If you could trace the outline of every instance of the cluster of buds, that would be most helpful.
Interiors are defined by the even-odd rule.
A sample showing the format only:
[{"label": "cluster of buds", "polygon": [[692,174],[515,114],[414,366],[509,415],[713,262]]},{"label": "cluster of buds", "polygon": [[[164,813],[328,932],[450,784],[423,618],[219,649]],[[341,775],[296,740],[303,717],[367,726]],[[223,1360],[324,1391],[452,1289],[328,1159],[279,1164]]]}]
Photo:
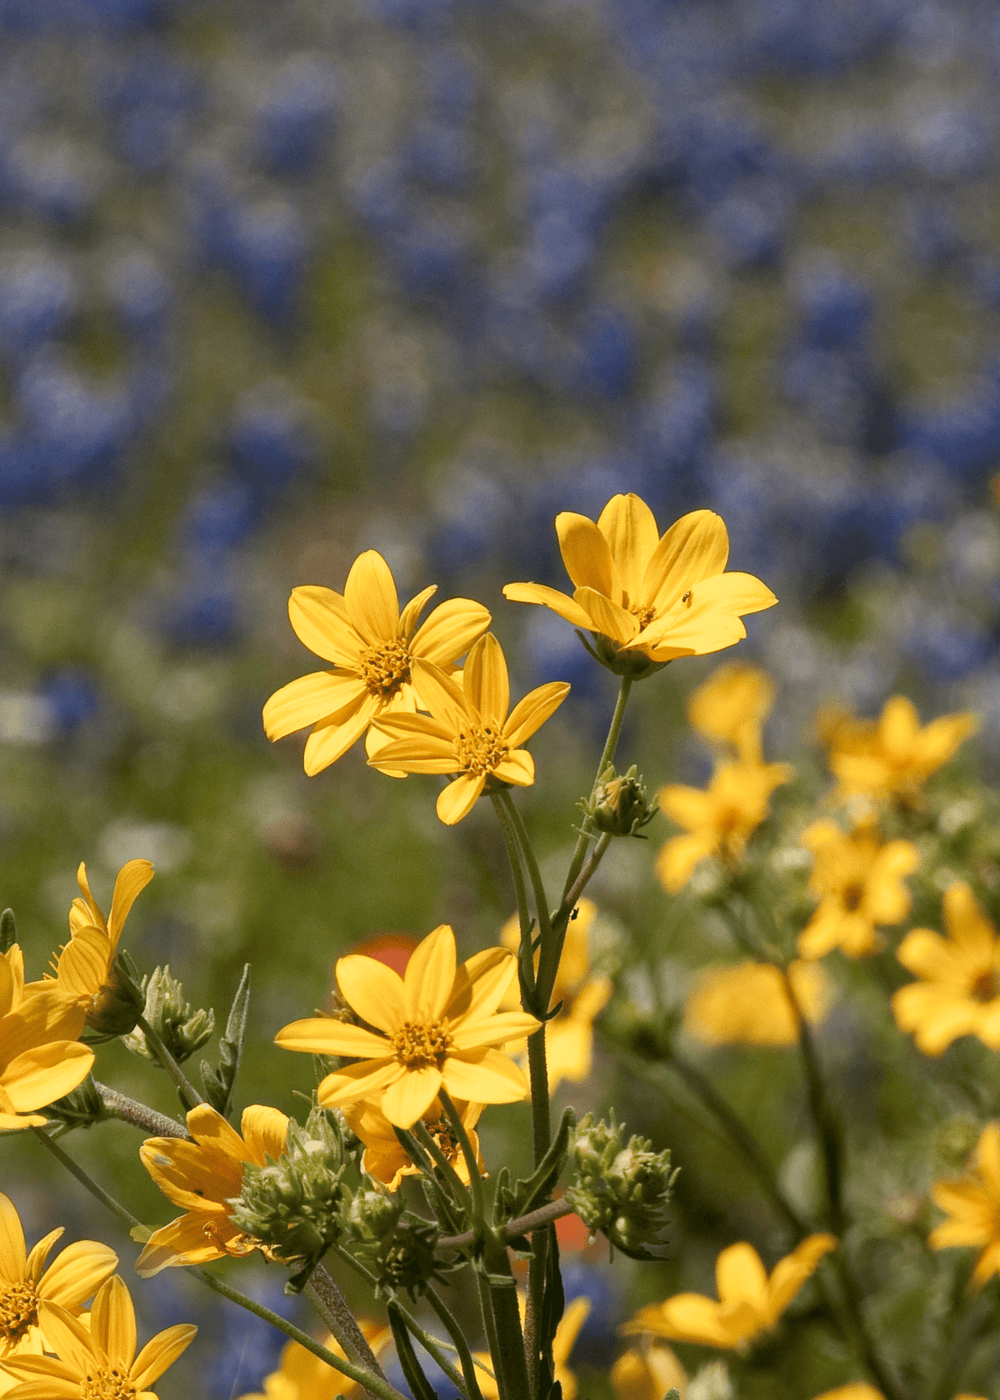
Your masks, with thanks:
[{"label": "cluster of buds", "polygon": [[354,1256],[363,1260],[377,1279],[376,1293],[390,1295],[404,1290],[413,1298],[425,1289],[431,1280],[440,1277],[439,1261],[435,1259],[435,1247],[439,1232],[438,1224],[404,1212],[404,1205],[399,1195],[373,1185],[368,1183],[357,1191],[345,1215],[346,1232],[344,1241]]},{"label": "cluster of buds", "polygon": [[[214,1012],[210,1009],[194,1009],[185,1001],[181,983],[171,976],[169,966],[158,967],[140,983],[144,999],[143,1017],[159,1037],[177,1063],[185,1061],[210,1038],[214,1030]],[[154,1062],[160,1059],[149,1045],[144,1032],[133,1030],[125,1038],[125,1043],[132,1052]]]},{"label": "cluster of buds", "polygon": [[277,1161],[260,1167],[248,1162],[245,1168],[240,1196],[234,1200],[230,1218],[238,1229],[263,1244],[271,1258],[302,1265],[299,1275],[290,1283],[297,1292],[325,1252],[343,1234],[344,1222],[342,1211],[346,1189],[343,1178],[350,1164],[336,1122],[322,1109],[314,1109],[304,1125],[290,1123],[285,1151]]},{"label": "cluster of buds", "polygon": [[626,1255],[639,1259],[659,1258],[667,1252],[667,1234],[670,1224],[668,1208],[677,1169],[672,1169],[669,1150],[654,1154],[648,1141],[633,1135],[625,1145],[623,1128],[614,1122],[595,1121],[590,1113],[579,1123],[569,1151],[577,1179],[565,1198],[592,1232],[600,1231]]},{"label": "cluster of buds", "polygon": [[580,804],[596,829],[614,836],[640,836],[641,829],[649,823],[659,810],[655,799],[650,801],[636,765],[632,765],[624,775],[618,775],[613,765],[609,765],[602,774],[590,799]]}]

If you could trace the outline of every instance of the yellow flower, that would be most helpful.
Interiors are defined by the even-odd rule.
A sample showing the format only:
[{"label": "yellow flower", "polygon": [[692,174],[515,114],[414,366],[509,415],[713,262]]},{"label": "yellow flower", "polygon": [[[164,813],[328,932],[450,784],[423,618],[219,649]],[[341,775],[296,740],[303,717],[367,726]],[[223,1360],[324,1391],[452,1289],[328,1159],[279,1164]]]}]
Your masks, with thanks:
[{"label": "yellow flower", "polygon": [[962,712],[939,717],[921,729],[917,712],[910,699],[895,695],[887,701],[878,722],[856,720],[851,716],[827,717],[825,726],[830,768],[839,781],[839,793],[844,796],[856,795],[888,800],[912,801],[927,778],[953,756],[962,742],[979,728],[979,718],[971,712]]},{"label": "yellow flower", "polygon": [[477,1103],[504,1103],[522,1100],[528,1093],[527,1079],[510,1058],[495,1047],[538,1029],[539,1021],[523,1012],[498,1012],[496,1008],[516,975],[516,959],[505,948],[487,948],[458,967],[453,930],[442,924],[423,940],[408,959],[404,978],[376,959],[354,954],[339,959],[334,972],[342,998],[371,1029],[326,1018],[301,1020],[284,1027],[275,1039],[279,1046],[312,1054],[345,1056],[357,1061],[327,1075],[318,1088],[318,1102],[325,1108],[339,1107],[365,1100],[375,1104],[392,1124],[407,1129],[427,1112],[443,1086],[451,1097]]},{"label": "yellow flower", "polygon": [[[853,1382],[822,1393],[814,1398],[814,1400],[885,1400],[883,1393],[867,1382]],[[957,1396],[955,1400],[961,1400]]]},{"label": "yellow flower", "polygon": [[983,1130],[975,1150],[973,1168],[964,1178],[943,1180],[933,1184],[931,1193],[936,1205],[952,1217],[931,1231],[927,1241],[933,1249],[970,1246],[983,1248],[970,1280],[973,1286],[980,1287],[994,1274],[1000,1274],[1000,1124],[991,1121]]},{"label": "yellow flower", "polygon": [[[610,977],[590,975],[589,934],[597,912],[596,905],[589,899],[581,898],[568,924],[551,999],[553,1005],[564,1004],[560,1013],[546,1024],[546,1053],[549,1089],[551,1093],[565,1079],[575,1083],[584,1082],[591,1073],[594,1020],[607,1003],[613,989]],[[501,931],[501,942],[516,953],[520,939],[519,918],[515,915],[506,922]],[[520,997],[516,982],[501,1005],[520,1008]],[[522,1055],[527,1050],[524,1041],[506,1045],[507,1053]]]},{"label": "yellow flower", "polygon": [[93,1302],[86,1325],[57,1303],[42,1301],[38,1307],[45,1336],[57,1356],[20,1356],[3,1360],[8,1370],[20,1383],[7,1393],[10,1400],[132,1400],[157,1400],[150,1387],[185,1350],[198,1329],[189,1323],[171,1327],[155,1335],[136,1357],[137,1335],[134,1308],[128,1290],[119,1276],[114,1275],[102,1285]]},{"label": "yellow flower", "polygon": [[610,1384],[617,1400],[662,1400],[672,1388],[677,1389],[684,1400],[688,1381],[687,1374],[670,1347],[656,1343],[647,1343],[639,1347],[632,1347],[616,1359],[610,1374]]},{"label": "yellow flower", "polygon": [[187,1114],[187,1129],[194,1141],[173,1138],[148,1138],[139,1149],[140,1159],[155,1183],[174,1204],[183,1207],[185,1214],[152,1233],[134,1267],[141,1276],[148,1277],[167,1267],[203,1263],[230,1255],[241,1256],[258,1248],[257,1242],[234,1227],[229,1215],[231,1199],[240,1195],[246,1163],[264,1167],[268,1158],[276,1160],[284,1150],[289,1119],[277,1109],[253,1104],[242,1111],[241,1137],[213,1107],[201,1103]]},{"label": "yellow flower", "polygon": [[[747,1044],[771,1046],[794,1045],[798,1040],[798,1022],[780,970],[770,964],[747,961],[732,966],[706,969],[699,978],[685,1005],[683,1028],[697,1039],[709,1044]],[[817,963],[798,960],[790,964],[788,972],[797,1001],[809,1023],[818,1024],[825,1017],[832,995],[832,987],[823,967]]]},{"label": "yellow flower", "polygon": [[[342,1113],[347,1125],[365,1145],[362,1166],[365,1172],[393,1192],[398,1191],[403,1177],[420,1172],[397,1139],[393,1126],[381,1111],[371,1103],[362,1101],[345,1107]],[[460,1178],[468,1185],[470,1173],[464,1156],[439,1099],[435,1100],[422,1118],[432,1137]],[[467,1133],[481,1173],[485,1175],[485,1167],[475,1126],[485,1105],[456,1100],[455,1107]]]},{"label": "yellow flower", "polygon": [[821,901],[797,940],[800,956],[816,960],[837,947],[850,957],[861,957],[876,950],[880,944],[875,925],[895,924],[905,917],[911,906],[911,895],[903,881],[920,864],[917,848],[906,840],[894,840],[882,845],[876,823],[869,817],[856,822],[851,831],[846,833],[833,822],[826,819],[814,822],[802,832],[801,844],[815,854],[808,889]]},{"label": "yellow flower", "polygon": [[77,1315],[82,1311],[81,1304],[96,1291],[117,1268],[118,1258],[113,1250],[96,1241],[82,1240],[69,1245],[46,1267],[48,1256],[65,1231],[60,1227],[50,1232],[28,1252],[19,1216],[11,1200],[0,1192],[0,1364],[13,1356],[41,1353],[53,1345],[39,1326],[39,1307],[42,1302],[55,1302]]},{"label": "yellow flower", "polygon": [[[264,1392],[244,1395],[239,1400],[337,1400],[338,1395],[347,1400],[360,1393],[362,1388],[295,1341],[289,1341],[282,1350],[279,1369],[264,1378]],[[390,1329],[370,1320],[361,1320],[360,1327],[375,1356],[379,1357],[392,1337]],[[339,1357],[346,1356],[338,1342],[330,1334],[322,1340],[322,1345]]]},{"label": "yellow flower", "polygon": [[762,729],[774,703],[774,685],[767,673],[750,664],[735,662],[721,666],[689,696],[687,707],[688,718],[693,728],[711,742],[729,748],[746,765],[762,763]]},{"label": "yellow flower", "polygon": [[59,994],[55,982],[25,984],[23,956],[17,944],[0,957],[0,1129],[20,1129],[45,1124],[45,1116],[35,1112],[74,1090],[90,1072],[95,1058],[92,1050],[76,1042],[80,1027],[75,1002]]},{"label": "yellow flower", "polygon": [[[590,1299],[580,1297],[568,1304],[557,1326],[552,1346],[555,1381],[562,1386],[562,1400],[575,1400],[578,1390],[576,1376],[568,1365],[569,1357],[581,1329],[591,1309]],[[476,1377],[485,1400],[498,1400],[499,1393],[495,1380],[481,1369],[477,1368]],[[518,1303],[523,1324],[526,1311],[526,1302],[523,1293],[518,1293]],[[488,1366],[493,1366],[487,1353],[474,1353],[477,1359]]]},{"label": "yellow flower", "polygon": [[503,652],[495,637],[488,633],[471,648],[465,663],[461,686],[436,665],[415,659],[411,669],[429,715],[397,715],[380,718],[375,725],[388,741],[368,762],[383,771],[395,770],[413,773],[460,775],[438,795],[436,811],[442,822],[451,826],[466,816],[487,785],[508,784],[527,786],[535,781],[532,756],[520,746],[556,711],[571,687],[558,681],[538,687],[523,698],[508,716],[510,697],[507,667]]},{"label": "yellow flower", "polygon": [[58,991],[73,1000],[77,1007],[77,1035],[81,1034],[85,1023],[98,1028],[115,997],[112,969],[123,927],[136,897],[153,878],[154,868],[148,860],[132,859],[121,868],[115,882],[110,913],[106,920],[91,891],[85,864],[81,862],[76,875],[82,895],[74,900],[69,913],[70,941],[62,950],[56,963],[56,983]]},{"label": "yellow flower", "polygon": [[647,1334],[672,1341],[690,1342],[727,1349],[742,1348],[761,1333],[773,1326],[816,1268],[821,1256],[838,1245],[835,1237],[826,1233],[809,1236],[788,1256],[779,1261],[769,1277],[755,1249],[747,1243],[738,1243],[724,1250],[717,1258],[716,1274],[719,1302],[695,1293],[679,1294],[659,1304],[647,1305],[619,1330],[625,1335]]},{"label": "yellow flower", "polygon": [[369,757],[385,742],[368,728],[374,718],[426,708],[426,700],[412,667],[417,658],[448,669],[490,625],[491,615],[482,605],[467,599],[453,599],[436,607],[418,629],[416,621],[437,586],[427,587],[400,611],[394,580],[386,562],[378,552],[369,549],[350,568],[343,595],[321,586],[295,587],[288,603],[292,627],[304,645],[333,666],[292,681],[269,698],[262,711],[266,736],[273,741],[312,725],[304,753],[305,772],[313,776],[336,761],[368,730],[366,745]]},{"label": "yellow flower", "polygon": [[701,860],[711,855],[728,865],[737,864],[742,857],[749,837],[768,815],[770,797],[775,788],[791,780],[795,771],[787,764],[725,763],[718,764],[707,791],[674,783],[660,790],[658,799],[661,810],[688,833],[669,839],[661,849],[656,861],[656,872],[667,891],[675,893],[685,885]]},{"label": "yellow flower", "polygon": [[729,550],[727,531],[721,517],[705,509],[683,516],[660,538],[654,516],[643,500],[632,494],[614,496],[596,522],[569,511],[557,516],[555,524],[565,568],[576,589],[571,597],[538,583],[509,583],[502,591],[509,600],[545,605],[577,627],[594,633],[603,663],[620,672],[643,675],[678,656],[707,654],[732,645],[747,635],[740,616],[767,608],[778,602],[771,590],[750,574],[724,572]]},{"label": "yellow flower", "polygon": [[992,1049],[1000,1049],[1000,939],[993,924],[981,912],[967,884],[956,881],[944,892],[943,909],[948,938],[924,928],[914,929],[902,940],[896,955],[906,968],[922,980],[899,989],[892,998],[893,1013],[901,1030],[914,1033],[917,1046],[927,1055],[940,1055],[953,1040],[964,1035],[975,1035]]}]

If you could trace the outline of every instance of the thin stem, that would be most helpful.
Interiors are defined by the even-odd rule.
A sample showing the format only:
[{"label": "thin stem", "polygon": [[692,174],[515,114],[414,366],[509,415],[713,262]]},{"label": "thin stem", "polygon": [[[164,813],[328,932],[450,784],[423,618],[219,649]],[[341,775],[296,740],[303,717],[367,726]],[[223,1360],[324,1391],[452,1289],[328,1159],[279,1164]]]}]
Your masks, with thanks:
[{"label": "thin stem", "polygon": [[[613,761],[620,735],[624,715],[633,682],[631,677],[622,677],[621,685],[604,747],[591,788],[592,797],[608,764]],[[564,900],[580,872],[591,834],[589,817],[585,821],[571,861],[564,888]]]},{"label": "thin stem", "polygon": [[384,1378],[344,1358],[339,1357],[318,1343],[307,1333],[268,1308],[234,1289],[203,1268],[191,1269],[193,1275],[217,1293],[266,1321],[321,1359],[329,1366],[348,1377],[369,1394],[379,1400],[406,1400],[404,1396]]},{"label": "thin stem", "polygon": [[466,1210],[472,1202],[474,1195],[461,1179],[436,1142],[422,1119],[418,1119],[413,1126],[413,1131],[418,1141],[427,1153],[432,1164],[438,1167],[451,1188],[457,1205]]},{"label": "thin stem", "polygon": [[[530,839],[522,818],[508,790],[503,790],[498,795],[513,827],[528,874],[536,909],[539,935],[539,963],[535,981],[544,999],[547,980],[550,994],[559,952],[553,946],[552,931],[548,901],[538,865]],[[539,1008],[544,1012],[548,1007],[547,998],[544,1005]]]},{"label": "thin stem", "polygon": [[189,1137],[184,1127],[176,1120],[153,1109],[95,1080],[95,1087],[108,1115],[133,1125],[153,1136],[185,1139]]},{"label": "thin stem", "polygon": [[[551,1202],[525,1215],[506,1222],[499,1230],[505,1241],[530,1233],[556,1220],[574,1212],[565,1198]],[[475,1241],[475,1232],[470,1230],[456,1236],[439,1236],[436,1242],[436,1249],[441,1250],[461,1249],[467,1247]]]},{"label": "thin stem", "polygon": [[144,1016],[139,1016],[137,1023],[144,1034],[148,1045],[170,1077],[186,1105],[188,1111],[203,1103],[203,1100],[190,1083],[162,1039]]},{"label": "thin stem", "polygon": [[516,1288],[505,1242],[488,1232],[484,1238],[483,1271],[479,1273],[481,1293],[485,1288],[484,1311],[492,1314],[496,1345],[491,1340],[491,1353],[501,1400],[523,1400],[531,1394]]},{"label": "thin stem", "polygon": [[459,1114],[447,1091],[442,1085],[438,1092],[439,1097],[462,1152],[470,1178],[473,1214],[475,1226],[479,1227],[485,1223],[486,1211],[485,1192],[477,1158],[467,1132]]},{"label": "thin stem", "polygon": [[454,1343],[462,1368],[468,1400],[484,1400],[476,1373],[476,1365],[465,1337],[460,1326],[437,1292],[432,1287],[428,1287],[425,1294],[427,1300],[439,1318]]},{"label": "thin stem", "polygon": [[613,838],[610,833],[604,833],[599,839],[573,884],[563,898],[559,907],[552,916],[553,927],[559,929],[569,917],[579,900],[584,890],[596,871]]},{"label": "thin stem", "polygon": [[62,1150],[42,1128],[32,1125],[31,1130],[37,1138],[46,1148],[92,1195],[127,1225],[130,1231],[134,1229],[143,1230],[142,1222],[111,1196],[77,1163]]},{"label": "thin stem", "polygon": [[307,1293],[340,1345],[349,1356],[354,1353],[355,1359],[383,1380],[385,1376],[367,1340],[357,1323],[338,1286],[321,1262],[314,1269],[306,1286]]},{"label": "thin stem", "polygon": [[[493,792],[491,799],[503,836],[514,886],[519,918],[521,939],[526,937],[531,926],[530,912],[528,906],[526,889],[518,845],[514,830],[499,792]],[[527,959],[527,966],[533,970],[533,959]]]},{"label": "thin stem", "polygon": [[493,1310],[492,1296],[488,1282],[481,1272],[477,1270],[477,1284],[479,1293],[481,1310],[488,1347],[493,1365],[495,1382],[497,1387],[499,1400],[518,1400],[517,1395],[511,1395],[507,1389],[505,1373],[500,1361],[502,1355]]}]

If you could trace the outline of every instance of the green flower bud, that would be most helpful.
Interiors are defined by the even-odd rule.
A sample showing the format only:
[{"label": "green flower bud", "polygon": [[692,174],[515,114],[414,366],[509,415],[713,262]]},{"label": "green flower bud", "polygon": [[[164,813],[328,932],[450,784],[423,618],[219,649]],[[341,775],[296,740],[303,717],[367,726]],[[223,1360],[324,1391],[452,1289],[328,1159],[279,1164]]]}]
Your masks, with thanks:
[{"label": "green flower bud", "polygon": [[238,1228],[263,1244],[274,1258],[304,1264],[302,1285],[329,1245],[339,1238],[344,1228],[341,1210],[345,1192],[343,1179],[348,1163],[336,1124],[323,1110],[313,1110],[304,1126],[292,1122],[289,1127],[286,1148],[278,1161],[262,1167],[246,1164],[240,1196],[234,1199],[231,1218]]},{"label": "green flower bud", "polygon": [[578,1178],[567,1194],[567,1201],[592,1231],[602,1231],[613,1245],[632,1258],[647,1259],[663,1256],[667,1251],[668,1205],[677,1171],[671,1169],[670,1151],[654,1154],[648,1141],[633,1135],[625,1145],[623,1130],[612,1117],[610,1123],[596,1122],[590,1113],[579,1124],[570,1151]]},{"label": "green flower bud", "polygon": [[121,952],[115,957],[107,980],[92,999],[86,1013],[86,1025],[95,1033],[93,1041],[103,1041],[126,1035],[134,1029],[145,1005],[145,995],[137,981],[138,973],[127,954]]},{"label": "green flower bud", "polygon": [[373,1187],[361,1189],[355,1193],[347,1213],[347,1219],[353,1235],[360,1240],[371,1240],[380,1243],[395,1232],[404,1209],[403,1203],[398,1193],[390,1193],[385,1190]]},{"label": "green flower bud", "polygon": [[86,1127],[109,1116],[91,1074],[86,1079],[71,1093],[46,1106],[46,1112],[52,1119],[61,1121],[70,1127]]},{"label": "green flower bud", "polygon": [[650,803],[642,779],[638,776],[636,765],[632,765],[624,775],[617,775],[612,764],[605,770],[591,799],[582,805],[598,830],[617,836],[638,836],[641,828],[648,824],[659,810],[655,799]]},{"label": "green flower bud", "polygon": [[618,643],[608,636],[596,633],[591,633],[592,641],[588,641],[582,632],[578,631],[578,635],[592,656],[604,666],[615,674],[635,680],[643,679],[663,668],[668,662],[656,662],[640,651],[623,650]]},{"label": "green flower bud", "polygon": [[[210,1009],[194,1009],[184,1000],[182,984],[170,975],[169,966],[156,968],[149,976],[142,979],[141,987],[145,997],[143,1016],[160,1037],[175,1060],[180,1063],[186,1060],[210,1038],[214,1030],[214,1012]],[[149,1045],[143,1032],[139,1029],[125,1037],[125,1044],[133,1053],[157,1063],[158,1057]]]}]

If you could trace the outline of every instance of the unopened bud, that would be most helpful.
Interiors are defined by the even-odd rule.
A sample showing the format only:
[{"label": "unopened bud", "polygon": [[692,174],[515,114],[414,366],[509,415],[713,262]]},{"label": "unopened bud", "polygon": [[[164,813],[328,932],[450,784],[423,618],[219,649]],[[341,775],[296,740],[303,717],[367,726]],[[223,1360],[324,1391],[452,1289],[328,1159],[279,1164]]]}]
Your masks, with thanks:
[{"label": "unopened bud", "polygon": [[590,1113],[580,1123],[570,1149],[578,1179],[567,1193],[567,1201],[591,1230],[604,1232],[610,1242],[632,1258],[644,1259],[660,1257],[667,1252],[668,1206],[676,1173],[671,1167],[670,1151],[654,1154],[648,1141],[633,1135],[625,1145],[623,1129],[612,1118],[610,1123],[596,1122]]},{"label": "unopened bud", "polygon": [[586,647],[597,660],[614,674],[634,680],[642,679],[663,668],[669,662],[655,662],[639,650],[623,650],[618,643],[608,636],[596,633],[592,634],[592,640],[588,642],[581,631],[578,634]]},{"label": "unopened bud", "polygon": [[[182,984],[170,975],[169,966],[158,967],[147,977],[142,979],[141,988],[145,995],[143,1017],[159,1036],[177,1063],[185,1061],[209,1039],[214,1030],[214,1012],[210,1009],[194,1009],[184,1000]],[[125,1044],[133,1052],[158,1064],[159,1057],[147,1042],[144,1032],[137,1030],[125,1037]]]},{"label": "unopened bud", "polygon": [[617,836],[638,836],[641,829],[650,822],[659,809],[655,798],[650,803],[642,779],[638,775],[636,766],[632,765],[624,775],[618,776],[610,764],[604,772],[592,797],[584,806],[598,830]]},{"label": "unopened bud", "polygon": [[137,972],[126,954],[119,953],[115,958],[106,981],[92,999],[86,1013],[86,1024],[95,1034],[96,1039],[107,1040],[128,1034],[134,1029],[145,1005],[145,998],[142,988],[137,982]]}]

